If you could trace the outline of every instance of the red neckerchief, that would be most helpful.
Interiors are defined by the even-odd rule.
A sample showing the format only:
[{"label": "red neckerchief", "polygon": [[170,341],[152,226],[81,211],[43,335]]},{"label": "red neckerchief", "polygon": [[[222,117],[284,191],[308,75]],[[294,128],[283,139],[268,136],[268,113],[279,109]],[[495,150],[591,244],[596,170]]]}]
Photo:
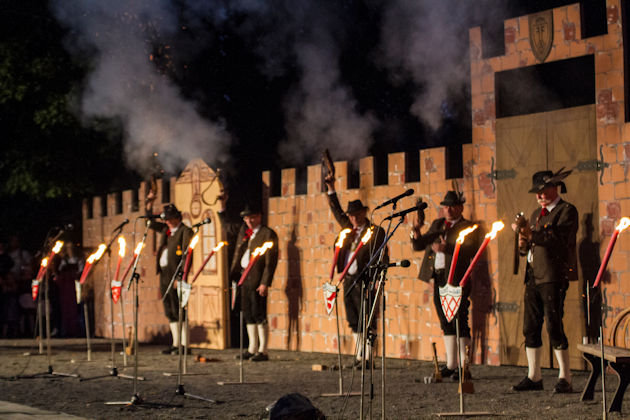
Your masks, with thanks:
[{"label": "red neckerchief", "polygon": [[244,239],[243,237],[243,242],[248,241],[251,237],[253,233],[253,230],[248,228],[247,230],[246,228]]},{"label": "red neckerchief", "polygon": [[548,209],[545,207],[543,207],[536,221],[536,228],[538,229],[539,223],[541,219],[541,218],[546,216],[550,213]]},{"label": "red neckerchief", "polygon": [[170,228],[168,229],[167,229],[166,233],[167,237],[170,237],[171,236],[171,232]]}]

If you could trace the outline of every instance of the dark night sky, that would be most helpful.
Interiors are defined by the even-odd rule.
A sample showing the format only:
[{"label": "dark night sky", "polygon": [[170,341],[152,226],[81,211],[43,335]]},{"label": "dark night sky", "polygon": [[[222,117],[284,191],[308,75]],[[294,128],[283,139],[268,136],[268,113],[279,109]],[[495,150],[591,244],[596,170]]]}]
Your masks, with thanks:
[{"label": "dark night sky", "polygon": [[[211,165],[225,169],[237,206],[258,195],[259,186],[250,180],[260,178],[260,171],[317,163],[323,146],[330,148],[334,158],[353,158],[471,142],[467,52],[469,26],[483,25],[484,43],[491,41],[500,55],[503,37],[502,19],[567,4],[572,1],[389,1],[366,0],[235,2],[142,1],[70,2],[58,0],[45,7],[10,1],[0,4],[3,32],[0,48],[10,54],[0,69],[11,77],[0,86],[0,127],[6,152],[0,164],[0,175],[10,184],[28,183],[28,187],[5,188],[0,195],[13,204],[1,212],[0,237],[22,226],[31,246],[40,242],[44,226],[78,218],[79,198],[137,186],[152,170],[152,155],[155,151],[167,173],[175,174],[192,156],[203,156]],[[42,98],[58,105],[46,111],[58,117],[46,127],[38,119]],[[61,160],[67,168],[57,182],[68,188],[58,188],[49,178]],[[49,71],[36,72],[43,56],[53,62]],[[38,216],[38,224],[24,220],[24,209]],[[19,82],[23,82],[27,95],[17,94]],[[588,2],[601,10],[603,1]],[[41,149],[43,138],[53,147]],[[33,149],[41,150],[35,163]]]}]

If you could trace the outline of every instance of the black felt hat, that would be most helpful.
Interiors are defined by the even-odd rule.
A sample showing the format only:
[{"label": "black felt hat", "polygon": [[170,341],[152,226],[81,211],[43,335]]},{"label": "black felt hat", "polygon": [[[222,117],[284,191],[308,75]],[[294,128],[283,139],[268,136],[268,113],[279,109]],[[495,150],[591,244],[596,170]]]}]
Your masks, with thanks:
[{"label": "black felt hat", "polygon": [[361,200],[353,200],[348,203],[347,211],[345,212],[349,214],[368,209],[368,207],[364,206]]},{"label": "black felt hat", "polygon": [[532,187],[529,191],[529,193],[536,193],[540,192],[546,188],[550,186],[561,186],[561,193],[567,193],[566,185],[561,181],[568,176],[572,171],[570,170],[562,172],[564,168],[561,168],[558,172],[554,174],[553,172],[548,170],[535,172],[532,178]]},{"label": "black felt hat", "polygon": [[259,206],[250,204],[247,204],[244,209],[239,213],[242,218],[248,216],[255,214],[262,214],[262,212]]},{"label": "black felt hat", "polygon": [[462,205],[465,203],[465,199],[462,194],[451,190],[452,191],[447,191],[447,192],[442,202],[440,202],[440,205],[445,206],[449,206]]},{"label": "black felt hat", "polygon": [[164,220],[171,219],[181,218],[182,217],[181,213],[174,204],[169,204],[164,206],[163,211],[160,215],[160,218]]}]

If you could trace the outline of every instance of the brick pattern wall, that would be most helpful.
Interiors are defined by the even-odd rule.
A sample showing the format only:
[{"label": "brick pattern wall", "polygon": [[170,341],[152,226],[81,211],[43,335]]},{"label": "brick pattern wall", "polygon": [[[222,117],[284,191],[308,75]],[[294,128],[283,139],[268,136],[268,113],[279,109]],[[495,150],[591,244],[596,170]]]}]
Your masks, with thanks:
[{"label": "brick pattern wall", "polygon": [[[598,189],[601,254],[605,250],[613,230],[621,217],[630,215],[630,190],[628,182],[628,169],[630,161],[630,128],[624,118],[624,76],[621,8],[619,0],[607,0],[607,34],[581,40],[580,6],[576,4],[553,9],[554,31],[554,43],[546,62],[590,55],[594,56],[595,65],[597,148],[603,155],[603,160],[610,166],[604,169],[602,181]],[[489,158],[494,155],[495,138],[495,73],[536,64],[529,42],[528,16],[505,20],[505,55],[486,59],[482,59],[483,43],[480,28],[471,28],[470,34],[471,84],[473,127],[473,143],[480,152],[474,171],[480,182],[480,189],[485,190],[480,180],[488,169]],[[621,235],[608,268],[610,274],[603,287],[604,303],[609,310],[604,319],[604,327],[610,327],[613,317],[630,304],[630,273],[629,266],[630,236]]]},{"label": "brick pattern wall", "polygon": [[[280,241],[280,258],[268,304],[271,333],[271,348],[307,351],[336,352],[339,344],[345,354],[353,353],[351,332],[346,323],[343,302],[339,301],[341,323],[341,343],[337,342],[335,317],[327,315],[323,300],[322,284],[328,281],[333,255],[332,246],[340,229],[329,209],[326,194],[321,192],[321,177],[319,164],[308,167],[307,194],[295,195],[295,169],[286,169],[281,172],[281,197],[268,197],[268,224],[278,233]],[[443,148],[420,150],[420,182],[405,183],[405,153],[390,154],[388,158],[388,185],[374,186],[373,157],[360,159],[360,188],[347,190],[347,162],[335,162],[337,175],[336,188],[343,207],[351,200],[359,198],[372,209],[381,202],[412,187],[429,205],[426,214],[428,223],[440,215],[439,204],[447,190],[452,189],[452,182],[456,182],[467,198],[464,214],[467,218],[493,221],[496,216],[496,206],[491,197],[481,189],[475,177],[475,155],[482,153],[476,146],[465,145],[463,149],[464,178],[449,181],[445,177],[445,152]],[[439,323],[432,302],[432,286],[416,279],[423,254],[412,250],[409,236],[412,220],[410,215],[388,243],[392,261],[407,259],[412,261],[412,267],[389,269],[386,288],[387,308],[385,319],[387,356],[430,360],[432,356],[431,342],[437,342],[439,351],[443,352]],[[496,332],[489,330],[489,305],[473,305],[477,361],[498,364],[498,345]],[[399,201],[399,210],[414,206],[415,196]],[[373,220],[377,223],[389,213],[387,208],[377,212]],[[477,293],[489,294],[494,282],[491,278],[486,288],[477,288]],[[482,266],[491,273],[496,265],[490,256],[489,264]],[[270,175],[267,171],[263,176],[263,182],[269,190]],[[491,246],[487,255],[496,255],[496,250]],[[383,336],[379,322],[379,337]],[[480,175],[483,184],[486,179]]]},{"label": "brick pattern wall", "polygon": [[[110,241],[113,229],[125,219],[129,219],[130,223],[125,226],[122,233],[127,242],[127,254],[121,271],[126,267],[134,247],[132,243],[133,222],[137,216],[144,215],[144,204],[142,198],[146,196],[146,184],[142,183],[137,194],[140,198],[139,211],[132,211],[132,190],[122,191],[122,213],[118,214],[116,210],[116,194],[109,194],[105,197],[106,215],[101,214],[103,197],[95,197],[91,199],[93,212],[92,217],[88,219],[88,200],[83,201],[83,243],[86,248],[96,248],[99,243]],[[140,275],[139,299],[138,338],[141,343],[169,338],[170,332],[163,309],[159,292],[159,279],[155,270],[156,235],[150,230],[146,244],[139,261],[138,268]],[[109,279],[113,277],[117,260],[118,245],[114,242],[109,263],[110,274],[107,273],[108,259],[106,254],[91,272],[85,287],[93,292],[94,298],[95,335],[103,337],[111,337],[111,327]],[[131,326],[133,321],[133,287],[127,292],[125,283],[122,294],[124,308],[125,326]],[[174,197],[175,177],[168,183],[158,180],[158,196],[153,209],[161,209],[164,203],[160,202],[163,188],[170,185],[170,197]],[[115,337],[122,337],[122,317],[120,301],[114,308]],[[142,220],[137,223],[135,242],[140,242],[145,224]]]}]

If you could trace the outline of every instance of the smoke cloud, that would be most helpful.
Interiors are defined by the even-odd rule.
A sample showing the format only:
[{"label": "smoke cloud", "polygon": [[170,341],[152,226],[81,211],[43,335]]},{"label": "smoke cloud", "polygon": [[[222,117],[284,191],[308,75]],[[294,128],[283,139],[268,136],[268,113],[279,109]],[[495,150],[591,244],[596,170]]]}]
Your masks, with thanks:
[{"label": "smoke cloud", "polygon": [[[68,43],[72,51],[91,54],[95,59],[81,103],[83,115],[114,117],[123,121],[126,135],[125,150],[129,165],[136,168],[157,152],[165,169],[173,171],[193,158],[201,157],[212,163],[227,160],[226,151],[232,140],[221,121],[211,121],[199,115],[195,103],[182,97],[178,88],[150,59],[156,39],[165,40],[176,37],[180,22],[195,28],[198,39],[187,43],[188,48],[204,42],[204,34],[225,29],[240,36],[260,58],[260,71],[271,80],[291,72],[297,76],[284,97],[285,126],[286,138],[280,141],[279,152],[284,164],[296,165],[313,162],[324,147],[330,148],[335,158],[354,159],[367,155],[374,140],[373,133],[382,128],[381,122],[370,112],[360,108],[350,86],[344,83],[339,63],[352,22],[352,5],[342,1],[282,0],[269,1],[243,0],[226,1],[114,0],[103,2],[85,0],[65,1],[57,0],[53,5],[54,14],[72,31]],[[488,8],[479,7],[479,3],[454,0],[432,1],[391,0],[386,2],[373,0],[362,5],[380,15],[380,39],[371,59],[389,74],[392,82],[411,79],[418,88],[410,112],[434,129],[439,128],[448,109],[445,101],[454,89],[462,89],[469,77],[468,50],[468,28],[478,14],[488,13]],[[172,54],[185,54],[191,51],[176,51]]]},{"label": "smoke cloud", "polygon": [[212,162],[225,157],[225,151],[230,139],[220,122],[210,121],[201,117],[195,108],[195,104],[183,98],[178,89],[151,61],[154,37],[167,38],[179,29],[172,3],[166,0],[138,1],[118,0],[100,1],[77,0],[54,2],[53,12],[61,22],[71,28],[67,44],[71,52],[91,55],[93,59],[93,70],[90,74],[81,101],[81,113],[85,118],[96,117],[112,117],[122,121],[125,132],[125,153],[128,165],[141,172],[148,170],[149,158],[155,153],[159,153],[159,160],[166,171],[173,172],[192,159],[200,157]]},{"label": "smoke cloud", "polygon": [[451,90],[463,88],[469,78],[468,43],[468,26],[474,21],[478,21],[481,13],[489,14],[489,10],[480,6],[479,2],[471,2],[454,0],[426,1],[392,0],[386,8],[382,25],[380,55],[377,61],[380,65],[391,70],[393,78],[411,78],[420,88],[409,111],[434,130],[440,127],[445,109],[445,102]]}]

